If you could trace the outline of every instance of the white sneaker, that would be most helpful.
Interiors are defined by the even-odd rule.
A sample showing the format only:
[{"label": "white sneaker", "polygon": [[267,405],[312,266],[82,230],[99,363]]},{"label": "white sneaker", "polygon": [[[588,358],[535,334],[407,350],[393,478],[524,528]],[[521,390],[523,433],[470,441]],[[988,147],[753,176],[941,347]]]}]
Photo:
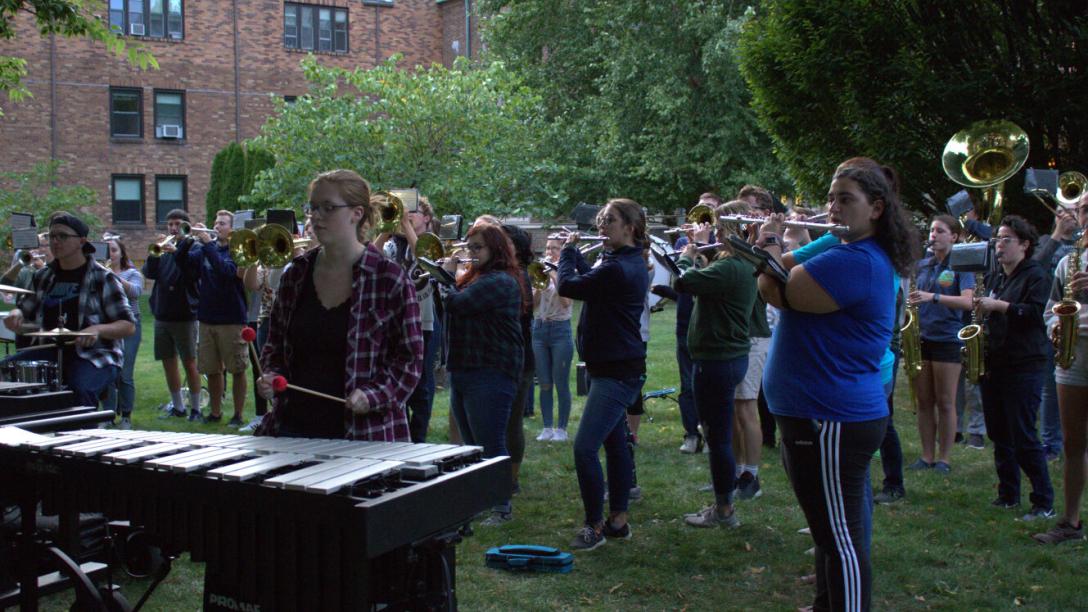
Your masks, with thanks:
[{"label": "white sneaker", "polygon": [[683,442],[680,448],[680,452],[686,454],[693,454],[697,452],[699,439],[697,435],[684,436]]},{"label": "white sneaker", "polygon": [[564,442],[568,440],[568,435],[565,429],[553,429],[552,436],[550,440],[553,442]]},{"label": "white sneaker", "polygon": [[262,421],[263,417],[259,416],[254,418],[247,424],[239,428],[238,431],[241,433],[251,433],[255,431]]},{"label": "white sneaker", "polygon": [[552,440],[554,435],[554,430],[551,428],[543,428],[540,434],[536,438],[537,441],[545,441]]}]

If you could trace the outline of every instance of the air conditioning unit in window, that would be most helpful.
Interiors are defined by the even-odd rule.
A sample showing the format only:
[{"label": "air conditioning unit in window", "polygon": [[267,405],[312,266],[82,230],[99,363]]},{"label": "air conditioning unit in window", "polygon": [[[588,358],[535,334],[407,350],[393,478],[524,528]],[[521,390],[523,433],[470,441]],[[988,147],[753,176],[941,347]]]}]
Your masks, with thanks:
[{"label": "air conditioning unit in window", "polygon": [[136,36],[145,36],[145,28],[144,24],[140,23],[131,23],[130,26],[130,34]]},{"label": "air conditioning unit in window", "polygon": [[164,139],[181,139],[183,136],[183,127],[176,125],[163,125],[156,128],[156,137]]}]

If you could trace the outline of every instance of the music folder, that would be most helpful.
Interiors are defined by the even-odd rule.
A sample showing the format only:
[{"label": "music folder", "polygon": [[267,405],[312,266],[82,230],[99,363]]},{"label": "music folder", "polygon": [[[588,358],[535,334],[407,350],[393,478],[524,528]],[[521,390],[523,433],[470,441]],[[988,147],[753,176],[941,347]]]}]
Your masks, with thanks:
[{"label": "music folder", "polygon": [[456,279],[448,272],[437,263],[425,257],[418,257],[416,260],[418,266],[430,275],[432,279],[444,285],[452,287],[456,285]]},{"label": "music folder", "polygon": [[728,240],[736,255],[752,264],[759,273],[769,275],[776,280],[784,284],[788,279],[788,271],[768,253],[759,247],[751,245],[744,240],[736,236],[729,236]]}]

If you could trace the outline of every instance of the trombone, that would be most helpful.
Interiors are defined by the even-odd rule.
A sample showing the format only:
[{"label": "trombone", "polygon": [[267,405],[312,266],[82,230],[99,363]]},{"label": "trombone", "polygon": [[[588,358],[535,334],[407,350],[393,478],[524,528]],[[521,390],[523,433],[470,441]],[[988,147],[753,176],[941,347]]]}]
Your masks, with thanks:
[{"label": "trombone", "polygon": [[[847,226],[829,223],[822,223],[807,221],[795,221],[787,220],[782,222],[782,226],[788,229],[799,229],[821,231],[828,231],[835,235],[841,235],[850,230]],[[766,223],[768,219],[757,217],[748,217],[740,215],[724,215],[718,218],[724,223],[745,225]]]},{"label": "trombone", "polygon": [[707,224],[713,225],[715,212],[714,208],[706,204],[696,204],[687,214],[686,218],[687,224],[677,227],[667,229],[663,232],[668,235],[673,235],[685,233],[692,225]]},{"label": "trombone", "polygon": [[527,272],[530,278],[530,283],[534,289],[542,290],[547,288],[550,282],[550,272],[557,269],[556,264],[543,260],[538,260],[530,263],[527,267]]},{"label": "trombone", "polygon": [[396,195],[388,191],[376,191],[371,196],[371,203],[377,205],[380,219],[377,228],[378,233],[383,233],[392,234],[398,231],[405,212],[405,207],[402,199]]}]

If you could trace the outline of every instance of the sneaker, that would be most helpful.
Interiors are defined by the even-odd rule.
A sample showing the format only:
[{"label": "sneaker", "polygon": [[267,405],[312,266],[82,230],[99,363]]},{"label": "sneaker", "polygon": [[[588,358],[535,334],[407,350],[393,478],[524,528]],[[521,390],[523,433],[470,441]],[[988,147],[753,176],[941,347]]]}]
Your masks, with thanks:
[{"label": "sneaker", "polygon": [[931,469],[936,465],[923,460],[920,458],[905,469],[915,471]]},{"label": "sneaker", "polygon": [[193,422],[197,422],[204,423],[208,421],[208,418],[203,417],[200,411],[194,409],[189,412],[188,417],[188,421]]},{"label": "sneaker", "polygon": [[608,538],[619,539],[630,539],[632,536],[632,532],[629,521],[619,528],[612,527],[610,522],[606,520],[603,527],[603,535]]},{"label": "sneaker", "polygon": [[985,444],[983,436],[979,434],[970,434],[966,444],[967,448],[978,450],[982,450],[985,448]]},{"label": "sneaker", "polygon": [[552,436],[550,441],[555,442],[566,442],[568,439],[568,435],[566,429],[552,429]]},{"label": "sneaker", "polygon": [[696,454],[699,449],[699,437],[696,435],[687,435],[683,437],[683,442],[679,449],[682,454]]},{"label": "sneaker", "polygon": [[642,490],[640,486],[636,485],[630,489],[629,494],[629,501],[632,502],[638,501],[642,499]]},{"label": "sneaker", "polygon": [[535,439],[538,441],[547,441],[552,439],[554,435],[554,430],[551,428],[543,428],[541,432]]},{"label": "sneaker", "polygon": [[238,428],[242,427],[244,424],[244,422],[240,416],[234,415],[228,423],[228,426]]},{"label": "sneaker", "polygon": [[482,526],[489,527],[502,525],[512,520],[512,512],[508,512],[492,511],[488,517],[479,523]]},{"label": "sneaker", "polygon": [[605,543],[606,539],[602,530],[597,530],[589,525],[584,525],[577,533],[570,545],[572,549],[579,551],[589,551],[597,548]]},{"label": "sneaker", "polygon": [[221,412],[220,414],[216,415],[210,414],[202,418],[204,423],[217,423],[221,422],[223,416]]},{"label": "sneaker", "polygon": [[962,432],[956,432],[954,439],[954,443],[958,444],[964,442],[964,436]]},{"label": "sneaker", "polygon": [[942,461],[938,461],[932,465],[932,469],[936,472],[940,474],[945,475],[950,474],[952,470],[951,466],[947,463]]},{"label": "sneaker", "polygon": [[1082,524],[1074,526],[1067,521],[1063,520],[1059,522],[1047,532],[1034,534],[1032,538],[1036,541],[1043,544],[1060,544],[1069,541],[1080,540],[1084,540],[1085,538]]},{"label": "sneaker", "polygon": [[754,476],[748,472],[744,472],[737,481],[737,497],[741,500],[749,500],[757,498],[761,496],[762,492],[758,476]]},{"label": "sneaker", "polygon": [[905,492],[899,489],[891,488],[890,487],[873,496],[873,502],[877,504],[890,505],[899,501],[904,497]]},{"label": "sneaker", "polygon": [[721,526],[732,528],[740,527],[740,523],[735,510],[727,515],[723,515],[717,511],[717,505],[713,504],[696,513],[685,515],[684,520],[686,524],[694,527],[711,528]]},{"label": "sneaker", "polygon": [[709,492],[713,492],[714,490],[713,485],[714,484],[711,483],[704,485],[699,488],[699,492],[703,492],[704,493]]},{"label": "sneaker", "polygon": [[1020,520],[1026,522],[1049,519],[1055,517],[1055,511],[1051,508],[1045,508],[1037,506],[1033,506],[1029,512],[1021,517]]},{"label": "sneaker", "polygon": [[129,430],[133,429],[133,426],[130,417],[122,417],[118,426],[118,429],[123,430]]},{"label": "sneaker", "polygon": [[247,424],[239,428],[238,431],[241,433],[253,433],[259,426],[263,419],[263,417],[259,416],[253,419]]},{"label": "sneaker", "polygon": [[1019,501],[1010,501],[999,497],[991,501],[990,505],[999,508],[1008,510],[1009,509],[1013,509],[1019,506]]}]

